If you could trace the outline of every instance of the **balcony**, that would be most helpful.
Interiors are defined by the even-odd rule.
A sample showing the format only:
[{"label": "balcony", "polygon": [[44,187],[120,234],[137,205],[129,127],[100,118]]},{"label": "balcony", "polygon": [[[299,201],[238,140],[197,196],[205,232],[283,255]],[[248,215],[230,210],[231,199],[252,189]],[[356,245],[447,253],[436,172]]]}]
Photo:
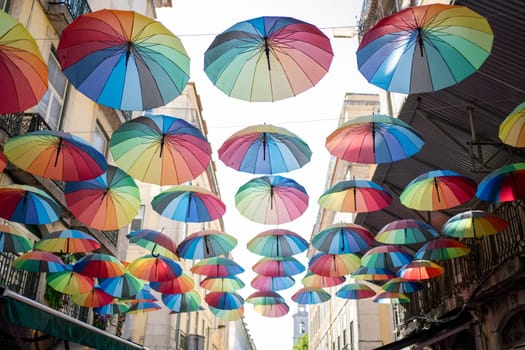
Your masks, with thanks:
[{"label": "balcony", "polygon": [[43,130],[51,130],[51,129],[39,113],[17,113],[13,114],[0,114],[0,129],[4,131],[10,138],[24,134],[29,132]]},{"label": "balcony", "polygon": [[87,0],[50,0],[48,1],[43,1],[43,5],[49,18],[58,34],[60,35],[65,27],[77,18],[82,15],[92,12]]}]

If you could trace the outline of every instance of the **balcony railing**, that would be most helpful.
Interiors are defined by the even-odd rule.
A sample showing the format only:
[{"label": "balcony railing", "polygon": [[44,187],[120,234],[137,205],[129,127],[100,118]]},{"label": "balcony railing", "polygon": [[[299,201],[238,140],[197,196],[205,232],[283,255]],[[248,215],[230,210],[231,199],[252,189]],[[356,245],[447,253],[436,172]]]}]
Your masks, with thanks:
[{"label": "balcony railing", "polygon": [[7,133],[8,137],[13,137],[17,136],[22,135],[29,132],[41,130],[52,130],[49,126],[41,116],[39,113],[16,113],[12,114],[0,114],[0,129]]},{"label": "balcony railing", "polygon": [[54,0],[50,0],[48,3],[50,7],[57,6],[63,6],[68,10],[70,15],[73,20],[82,15],[92,12],[92,11],[87,0],[64,0],[58,1]]},{"label": "balcony railing", "polygon": [[25,271],[12,268],[12,262],[17,256],[10,253],[0,253],[0,287],[6,288],[17,293],[33,299],[35,299],[39,280],[39,273]]}]

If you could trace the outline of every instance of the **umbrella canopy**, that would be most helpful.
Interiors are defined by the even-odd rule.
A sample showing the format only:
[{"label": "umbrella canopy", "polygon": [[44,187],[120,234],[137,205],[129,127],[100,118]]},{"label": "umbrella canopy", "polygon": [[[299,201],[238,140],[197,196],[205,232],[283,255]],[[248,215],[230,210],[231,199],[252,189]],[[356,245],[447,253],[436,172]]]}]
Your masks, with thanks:
[{"label": "umbrella canopy", "polygon": [[21,253],[27,252],[33,249],[33,242],[26,237],[22,232],[18,232],[15,228],[10,225],[6,224],[0,224],[0,252]]},{"label": "umbrella canopy", "polygon": [[285,315],[289,312],[289,306],[285,303],[278,303],[280,304],[260,305],[253,305],[253,310],[258,314],[262,316],[275,318],[276,317],[281,317]]},{"label": "umbrella canopy", "polygon": [[331,295],[323,289],[319,288],[303,287],[295,292],[292,296],[292,300],[298,304],[305,305],[315,304],[322,303],[328,301],[331,297]]},{"label": "umbrella canopy", "polygon": [[114,298],[109,294],[99,287],[95,286],[92,290],[84,294],[72,294],[71,299],[75,304],[87,307],[100,307],[112,303]]},{"label": "umbrella canopy", "polygon": [[114,302],[107,304],[100,307],[97,307],[93,309],[94,312],[100,315],[109,315],[122,314],[126,313],[129,309],[129,306],[124,303],[118,302]]},{"label": "umbrella canopy", "polygon": [[205,53],[204,64],[204,70],[214,85],[229,96],[247,101],[267,102],[279,100],[294,96],[314,86],[328,72],[333,56],[330,40],[315,26],[297,19],[288,17],[259,17],[237,23],[222,33],[217,35]]},{"label": "umbrella canopy", "polygon": [[379,185],[371,181],[365,180],[344,180],[331,187],[322,194],[318,200],[318,203],[322,208],[334,211],[359,213],[362,212],[370,212],[379,210],[388,207],[393,200],[392,195]]},{"label": "umbrella canopy", "polygon": [[152,295],[151,289],[149,284],[144,284],[144,286],[132,297],[128,299],[124,298],[121,298],[120,301],[130,303],[135,303],[154,302],[158,300],[153,294]]},{"label": "umbrella canopy", "polygon": [[405,303],[409,303],[410,301],[409,297],[401,293],[389,292],[384,292],[377,294],[373,301],[377,303],[384,304],[394,304]]},{"label": "umbrella canopy", "polygon": [[284,303],[285,299],[278,293],[274,291],[264,290],[260,290],[252,293],[246,298],[246,302],[250,303],[254,305],[274,305]]},{"label": "umbrella canopy", "polygon": [[141,229],[130,232],[126,236],[130,242],[138,245],[148,250],[150,250],[152,255],[159,254],[175,260],[177,259],[177,245],[175,241],[171,237],[164,233],[155,230],[147,229]]},{"label": "umbrella canopy", "polygon": [[497,203],[508,202],[523,199],[525,198],[525,186],[521,186],[525,181],[525,163],[513,163],[501,167],[491,172],[479,183],[476,194],[476,197],[482,200]]},{"label": "umbrella canopy", "polygon": [[281,224],[293,221],[302,215],[307,210],[309,198],[305,188],[292,179],[275,175],[256,178],[249,181],[240,187],[235,196],[235,204],[241,215],[255,222],[265,224]]},{"label": "umbrella canopy", "polygon": [[401,267],[397,273],[397,275],[405,280],[414,281],[424,280],[433,278],[441,276],[444,272],[444,268],[434,262],[427,260],[414,260],[409,263]]},{"label": "umbrella canopy", "polygon": [[180,276],[170,280],[164,281],[154,282],[150,282],[149,285],[151,288],[161,293],[168,294],[177,294],[186,293],[193,289],[195,285],[194,279],[184,272],[183,271]]},{"label": "umbrella canopy", "polygon": [[4,153],[8,160],[19,168],[29,173],[54,180],[71,181],[79,181],[92,179],[104,173],[107,168],[107,162],[105,156],[81,138],[67,132],[51,130],[34,131],[8,139],[4,146]]},{"label": "umbrella canopy", "polygon": [[54,289],[61,293],[68,294],[83,294],[87,293],[93,289],[95,284],[95,279],[91,277],[78,273],[74,271],[72,265],[67,265],[66,269],[62,271],[47,274],[46,277],[47,284]]},{"label": "umbrella canopy", "polygon": [[79,221],[88,226],[101,230],[116,230],[124,226],[129,225],[132,219],[136,217],[140,206],[140,192],[133,178],[118,168],[113,166],[108,166],[106,172],[94,179],[81,181],[67,182],[64,191],[66,203],[68,208]]},{"label": "umbrella canopy", "polygon": [[61,208],[57,202],[49,195],[45,192],[33,186],[13,184],[9,185],[0,186],[0,202],[3,204],[0,207],[0,217],[12,221],[25,224],[31,224],[38,225],[51,223],[57,221],[61,214]]},{"label": "umbrella canopy", "polygon": [[2,83],[0,86],[0,114],[15,113],[22,112],[38,103],[47,90],[48,84],[48,69],[35,40],[23,25],[14,18],[3,11],[0,11],[0,23],[2,23],[0,30],[0,80]]},{"label": "umbrella canopy", "polygon": [[361,261],[362,265],[371,268],[381,268],[386,269],[399,267],[404,265],[408,263],[412,260],[412,256],[401,247],[392,245],[384,245],[372,248],[369,250],[362,256]]},{"label": "umbrella canopy", "polygon": [[301,282],[305,287],[326,288],[336,286],[341,284],[346,281],[346,277],[344,276],[333,277],[323,276],[314,273],[309,270],[302,279]]},{"label": "umbrella canopy", "polygon": [[162,309],[160,305],[155,302],[149,301],[145,301],[143,302],[136,302],[132,304],[131,305],[126,313],[127,314],[138,314],[148,312],[156,311]]},{"label": "umbrella canopy", "polygon": [[0,149],[0,172],[3,172],[7,166],[7,158],[6,158],[4,153]]},{"label": "umbrella canopy", "polygon": [[370,298],[376,295],[376,292],[371,288],[365,284],[361,283],[347,283],[336,292],[336,296],[345,299],[353,299],[353,300]]},{"label": "umbrella canopy", "polygon": [[226,165],[236,170],[254,174],[274,174],[291,171],[302,167],[310,161],[312,152],[306,142],[285,128],[264,124],[247,127],[237,132],[228,138],[221,146],[218,151],[219,157]]},{"label": "umbrella canopy", "polygon": [[65,271],[66,265],[60,258],[53,254],[49,252],[39,251],[30,251],[21,255],[13,260],[12,265],[15,268],[32,272],[45,272],[49,273]]},{"label": "umbrella canopy", "polygon": [[503,121],[500,125],[498,135],[500,139],[503,143],[514,147],[518,147],[522,148],[525,147],[525,101],[516,107]]},{"label": "umbrella canopy", "polygon": [[200,282],[200,286],[205,289],[209,291],[222,292],[232,292],[241,289],[245,286],[244,282],[236,276],[226,276],[222,277],[207,277]]},{"label": "umbrella canopy", "polygon": [[205,299],[206,303],[211,306],[219,309],[226,310],[230,310],[237,309],[243,306],[244,300],[240,295],[235,292],[211,292],[205,295]]},{"label": "umbrella canopy", "polygon": [[201,130],[181,118],[164,115],[139,116],[122,124],[112,135],[110,142],[110,151],[115,161],[122,170],[141,181],[160,185],[179,185],[195,178],[207,168],[211,155],[211,147]]},{"label": "umbrella canopy", "polygon": [[401,278],[395,278],[386,282],[382,287],[383,290],[389,292],[406,294],[416,292],[423,289],[423,285],[419,282],[415,281],[411,281],[405,280]]},{"label": "umbrella canopy", "polygon": [[442,232],[449,236],[460,238],[479,238],[484,236],[493,235],[506,229],[509,224],[508,222],[489,212],[481,210],[471,210],[454,215],[448,219],[442,227]]},{"label": "umbrella canopy", "polygon": [[215,308],[211,306],[208,306],[209,310],[213,313],[213,315],[219,319],[226,321],[236,321],[241,319],[244,315],[244,307],[241,307],[237,309],[231,310],[223,310]]},{"label": "umbrella canopy", "polygon": [[126,271],[123,275],[102,279],[98,279],[99,283],[99,287],[109,294],[114,297],[121,298],[127,298],[135,296],[144,286],[144,281],[134,276],[130,272]]},{"label": "umbrella canopy", "polygon": [[361,260],[357,254],[334,254],[319,252],[311,258],[308,264],[309,270],[318,275],[329,277],[340,277],[351,273],[358,269],[361,264]]},{"label": "umbrella canopy", "polygon": [[439,232],[430,225],[423,221],[412,219],[401,219],[388,223],[379,231],[375,237],[376,241],[386,244],[412,244],[425,242],[439,237]]},{"label": "umbrella canopy", "polygon": [[382,19],[366,32],[361,41],[357,53],[358,69],[370,83],[388,91],[409,94],[436,91],[457,84],[475,72],[483,63],[492,51],[493,34],[487,19],[466,7],[440,4],[410,7]]},{"label": "umbrella canopy", "polygon": [[355,279],[361,280],[378,281],[382,281],[391,279],[396,277],[396,273],[386,268],[378,268],[362,266],[352,273],[351,277]]},{"label": "umbrella canopy", "polygon": [[146,255],[133,260],[127,268],[129,272],[133,274],[134,276],[147,281],[156,282],[172,280],[180,276],[182,272],[181,266],[174,260],[163,256]]},{"label": "umbrella canopy", "polygon": [[370,231],[361,225],[350,223],[332,225],[315,234],[312,239],[312,245],[319,251],[332,254],[343,254],[356,253],[369,248],[374,241],[374,237]]},{"label": "umbrella canopy", "polygon": [[177,250],[177,255],[182,258],[189,259],[203,259],[227,254],[237,246],[237,239],[229,234],[216,230],[205,230],[196,232],[189,235],[179,243]]},{"label": "umbrella canopy", "polygon": [[325,146],[332,155],[344,160],[355,163],[376,164],[388,163],[398,161],[410,157],[419,152],[424,143],[420,135],[408,124],[399,119],[384,115],[371,115],[351,119],[341,125],[327,137]]},{"label": "umbrella canopy", "polygon": [[123,275],[126,271],[126,269],[122,263],[118,259],[111,255],[102,253],[92,253],[94,254],[87,255],[78,260],[73,266],[73,270],[84,275],[97,278],[109,278]]},{"label": "umbrella canopy", "polygon": [[290,256],[301,253],[308,248],[308,241],[295,232],[285,229],[271,229],[259,233],[247,242],[247,247],[250,252],[267,257],[281,257]]},{"label": "umbrella canopy", "polygon": [[239,274],[245,271],[243,267],[233,260],[223,257],[213,257],[211,258],[203,259],[191,267],[191,271],[194,273],[208,276],[209,277],[226,277]]},{"label": "umbrella canopy", "polygon": [[287,289],[291,287],[295,284],[295,280],[290,276],[270,276],[258,275],[252,279],[251,284],[252,287],[258,290],[263,290],[276,291],[283,290]]},{"label": "umbrella canopy", "polygon": [[206,222],[218,219],[223,216],[226,210],[225,204],[213,193],[197,186],[189,185],[178,185],[170,188],[156,195],[151,202],[153,209],[158,213],[163,216],[176,221],[187,222]]},{"label": "umbrella canopy", "polygon": [[252,270],[256,273],[260,275],[267,276],[279,277],[290,276],[298,274],[305,271],[305,267],[295,258],[290,256],[290,257],[269,258],[265,257],[261,258],[257,263],[252,266]]},{"label": "umbrella canopy", "polygon": [[415,253],[414,258],[420,260],[428,260],[437,261],[450,259],[459,257],[467,255],[470,251],[470,248],[469,248],[460,242],[454,239],[446,238],[439,238],[434,240],[433,240],[426,243]]},{"label": "umbrella canopy", "polygon": [[80,16],[65,28],[61,35],[57,51],[61,67],[67,77],[76,88],[95,102],[118,110],[146,110],[165,105],[181,94],[189,79],[189,58],[180,40],[163,25],[155,20],[132,11],[104,9]]},{"label": "umbrella canopy", "polygon": [[85,232],[77,230],[67,230],[53,231],[38,241],[35,242],[35,249],[58,253],[65,253],[65,254],[90,252],[98,249],[102,246],[96,239],[89,234]]},{"label": "umbrella canopy", "polygon": [[193,290],[190,290],[184,293],[170,294],[162,294],[162,300],[165,305],[172,311],[176,313],[191,312],[200,310],[201,301],[201,297],[197,291]]},{"label": "umbrella canopy", "polygon": [[418,210],[425,210],[430,211],[448,209],[464,204],[473,198],[476,191],[477,184],[473,179],[450,170],[434,170],[422,174],[413,179],[405,188],[400,196],[401,203],[407,207]]}]

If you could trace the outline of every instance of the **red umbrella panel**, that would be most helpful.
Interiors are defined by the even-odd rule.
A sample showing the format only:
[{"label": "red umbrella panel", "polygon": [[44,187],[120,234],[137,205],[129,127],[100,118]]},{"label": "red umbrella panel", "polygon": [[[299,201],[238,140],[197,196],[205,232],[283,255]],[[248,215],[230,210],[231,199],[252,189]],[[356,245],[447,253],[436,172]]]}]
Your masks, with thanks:
[{"label": "red umbrella panel", "polygon": [[94,254],[87,255],[77,261],[73,266],[74,271],[90,277],[101,278],[107,278],[121,276],[126,272],[126,269],[120,261],[112,255],[100,253],[92,253]]},{"label": "red umbrella panel", "polygon": [[393,201],[392,195],[379,185],[371,181],[365,180],[344,180],[331,187],[322,194],[318,200],[318,203],[322,208],[334,211],[359,213],[376,211],[388,207]]},{"label": "red umbrella panel", "polygon": [[525,186],[521,185],[525,182],[525,163],[513,163],[501,167],[493,171],[483,178],[479,184],[476,193],[476,197],[482,200],[494,203],[501,203],[519,200],[525,198]]}]

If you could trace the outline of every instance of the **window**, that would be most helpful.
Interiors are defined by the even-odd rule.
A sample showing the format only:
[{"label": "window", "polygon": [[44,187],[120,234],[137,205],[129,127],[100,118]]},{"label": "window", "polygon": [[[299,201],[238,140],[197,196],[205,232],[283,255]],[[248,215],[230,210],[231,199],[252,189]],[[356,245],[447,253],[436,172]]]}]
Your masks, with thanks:
[{"label": "window", "polygon": [[145,205],[140,205],[138,213],[132,221],[130,225],[130,232],[132,232],[141,229],[143,224],[144,216]]},{"label": "window", "polygon": [[8,12],[10,4],[10,0],[0,0],[0,9],[4,11],[4,12]]},{"label": "window", "polygon": [[57,59],[54,50],[51,50],[48,57],[48,80],[49,80],[47,93],[45,93],[37,107],[37,111],[44,119],[51,128],[56,130],[59,126],[67,84],[67,80],[60,67]]},{"label": "window", "polygon": [[299,324],[299,334],[304,334],[306,331],[305,324],[302,320]]},{"label": "window", "polygon": [[354,328],[354,321],[351,321],[349,327],[350,345],[350,349],[354,350],[354,331],[353,326]]},{"label": "window", "polygon": [[108,141],[109,139],[107,135],[99,123],[97,121],[93,137],[93,139],[92,143],[95,149],[96,149],[100,152],[105,156],[107,156]]}]

